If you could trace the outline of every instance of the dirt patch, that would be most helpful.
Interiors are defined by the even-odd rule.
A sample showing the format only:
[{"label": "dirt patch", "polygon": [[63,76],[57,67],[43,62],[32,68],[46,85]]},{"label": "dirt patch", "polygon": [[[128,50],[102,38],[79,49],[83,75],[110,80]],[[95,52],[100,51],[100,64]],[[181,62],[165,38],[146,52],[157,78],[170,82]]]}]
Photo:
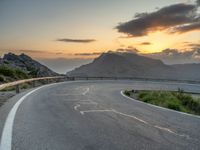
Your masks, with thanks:
[{"label": "dirt patch", "polygon": [[6,91],[4,92],[0,92],[0,106],[2,106],[7,100],[16,95],[15,91]]}]

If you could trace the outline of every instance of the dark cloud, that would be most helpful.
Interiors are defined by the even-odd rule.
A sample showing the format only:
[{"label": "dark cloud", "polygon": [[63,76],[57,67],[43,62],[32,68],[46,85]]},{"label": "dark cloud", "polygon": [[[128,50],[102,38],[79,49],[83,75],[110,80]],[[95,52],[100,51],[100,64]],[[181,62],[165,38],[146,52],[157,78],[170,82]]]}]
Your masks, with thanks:
[{"label": "dark cloud", "polygon": [[94,39],[71,39],[65,38],[63,39],[58,39],[55,41],[66,42],[79,43],[89,43],[97,41]]},{"label": "dark cloud", "polygon": [[136,49],[132,46],[128,46],[127,49]]},{"label": "dark cloud", "polygon": [[193,49],[196,48],[200,48],[200,42],[192,43],[194,42],[182,42],[181,44],[186,47],[189,47]]},{"label": "dark cloud", "polygon": [[65,53],[59,52],[57,52],[56,55],[60,55]]},{"label": "dark cloud", "polygon": [[200,22],[197,22],[193,23],[186,25],[179,26],[174,28],[172,32],[173,33],[183,33],[192,31],[196,30],[200,30]]},{"label": "dark cloud", "polygon": [[[64,53],[58,51],[58,52],[49,52],[49,51],[44,51],[44,50],[15,50],[15,51],[13,51],[13,52],[25,53],[25,54],[42,54],[45,55],[45,54],[53,54],[54,55],[55,54],[55,55],[61,55],[61,54],[64,54]],[[71,54],[68,54],[68,55],[71,55]],[[12,52],[12,51],[11,52]]]},{"label": "dark cloud", "polygon": [[15,50],[23,53],[47,53],[47,52],[40,50]]},{"label": "dark cloud", "polygon": [[73,55],[78,56],[94,56],[102,54],[101,52],[95,52],[93,53],[76,53]]},{"label": "dark cloud", "polygon": [[[139,49],[138,51],[137,49],[130,46],[126,49],[117,49],[116,52],[127,53],[139,53]],[[115,51],[114,50],[114,52],[115,52]]]},{"label": "dark cloud", "polygon": [[143,43],[139,43],[139,45],[151,45],[153,43],[147,42],[141,42]]},{"label": "dark cloud", "polygon": [[175,64],[192,63],[200,63],[200,48],[195,47],[190,50],[186,51],[180,51],[176,49],[166,49],[161,52],[153,53],[149,54],[145,54],[145,56],[157,59],[161,59],[164,63],[169,64]]},{"label": "dark cloud", "polygon": [[[123,48],[125,49],[121,48],[116,50],[110,50],[104,52],[109,52],[117,53],[115,52],[122,53],[140,53],[138,52],[140,51],[135,48],[130,46],[127,48]],[[103,54],[101,53],[105,53],[103,52],[94,52],[92,53],[76,53],[73,55],[78,56],[97,56]]]},{"label": "dark cloud", "polygon": [[200,44],[196,43],[189,43],[185,45],[187,45],[187,46],[195,48],[200,48]]},{"label": "dark cloud", "polygon": [[[199,24],[199,16],[197,13],[197,7],[196,5],[188,4],[184,4],[180,3],[180,4],[171,5],[166,7],[164,7],[154,12],[150,13],[138,13],[136,14],[134,19],[130,21],[119,24],[116,28],[119,32],[124,33],[128,35],[128,37],[140,36],[144,36],[149,34],[151,32],[161,30],[171,30],[174,32],[172,33],[177,32],[181,33],[190,31],[198,29]],[[188,24],[190,25],[186,27],[187,23]]]}]

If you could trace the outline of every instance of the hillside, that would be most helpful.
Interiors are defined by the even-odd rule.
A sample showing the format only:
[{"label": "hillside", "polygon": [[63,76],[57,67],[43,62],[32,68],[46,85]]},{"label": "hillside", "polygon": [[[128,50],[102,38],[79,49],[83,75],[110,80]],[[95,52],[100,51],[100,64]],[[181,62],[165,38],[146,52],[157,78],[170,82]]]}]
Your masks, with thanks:
[{"label": "hillside", "polygon": [[103,77],[129,77],[144,78],[165,79],[196,79],[194,80],[200,79],[200,70],[196,68],[200,68],[200,64],[167,65],[162,62],[162,61],[142,56],[139,55],[134,53],[119,53],[109,52],[103,54],[97,58],[91,63],[80,67],[73,70],[73,71],[66,73],[70,76],[74,76]]},{"label": "hillside", "polygon": [[7,53],[9,54],[5,54],[3,58],[0,59],[0,80],[1,82],[5,81],[10,81],[27,78],[37,77],[54,76],[59,75],[45,66],[34,60],[30,57],[24,54],[18,55],[16,55],[12,53]]}]

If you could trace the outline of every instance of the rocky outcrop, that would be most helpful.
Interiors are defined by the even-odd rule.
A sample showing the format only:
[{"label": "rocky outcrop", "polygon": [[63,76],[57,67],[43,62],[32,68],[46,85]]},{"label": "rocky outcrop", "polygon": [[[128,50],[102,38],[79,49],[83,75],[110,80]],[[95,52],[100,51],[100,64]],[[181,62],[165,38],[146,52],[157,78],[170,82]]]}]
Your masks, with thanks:
[{"label": "rocky outcrop", "polygon": [[67,73],[67,75],[72,76],[77,76],[98,77],[127,77],[144,78],[165,79],[172,79],[176,80],[179,79],[196,80],[200,80],[200,64],[192,64],[172,65],[168,65],[164,64],[161,60],[158,60],[146,57],[133,53],[108,52],[103,54],[97,58],[91,63],[80,67],[75,69],[72,71]]},{"label": "rocky outcrop", "polygon": [[16,55],[12,53],[7,53],[9,54],[5,54],[3,58],[0,60],[1,64],[2,64],[11,68],[23,70],[25,72],[29,75],[33,77],[39,77],[54,76],[58,75],[58,74],[54,72],[47,67],[41,64],[35,60],[34,60],[30,57],[24,54],[18,55]]}]

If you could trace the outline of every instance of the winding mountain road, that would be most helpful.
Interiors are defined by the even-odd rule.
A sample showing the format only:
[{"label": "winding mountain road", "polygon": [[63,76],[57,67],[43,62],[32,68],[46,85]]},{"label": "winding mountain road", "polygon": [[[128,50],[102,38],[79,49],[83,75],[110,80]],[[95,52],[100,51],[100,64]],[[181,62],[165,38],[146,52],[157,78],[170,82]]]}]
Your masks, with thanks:
[{"label": "winding mountain road", "polygon": [[195,84],[173,83],[152,82],[132,81],[75,81],[73,82],[66,82],[48,85],[19,94],[8,101],[0,110],[0,133],[2,134],[1,141],[1,150],[90,150],[155,150],[159,149],[166,150],[185,150],[196,150],[200,149],[200,117],[188,115],[165,109],[149,105],[133,100],[131,100],[121,94],[121,91],[127,89],[146,89],[169,90],[176,90],[179,88],[192,92],[200,92],[200,85]]}]

